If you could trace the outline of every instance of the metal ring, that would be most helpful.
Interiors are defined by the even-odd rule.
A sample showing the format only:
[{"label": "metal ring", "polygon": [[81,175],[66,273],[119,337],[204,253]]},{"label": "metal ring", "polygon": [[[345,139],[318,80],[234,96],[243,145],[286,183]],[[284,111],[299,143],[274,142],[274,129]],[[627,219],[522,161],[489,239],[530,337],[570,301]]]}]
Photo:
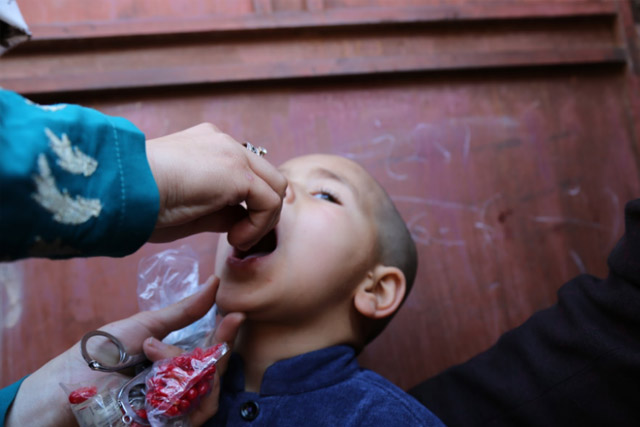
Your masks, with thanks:
[{"label": "metal ring", "polygon": [[103,372],[111,372],[119,369],[115,367],[101,365],[101,363],[90,356],[87,350],[87,343],[89,339],[95,336],[102,336],[108,339],[118,348],[119,354],[119,360],[117,365],[121,365],[122,363],[128,356],[122,343],[114,336],[106,332],[97,330],[86,333],[81,340],[81,352],[84,359],[88,364],[91,369]]},{"label": "metal ring", "polygon": [[256,147],[249,142],[248,141],[243,144],[243,145],[251,152],[259,156],[260,157],[264,157],[267,153],[267,149],[261,146]]},{"label": "metal ring", "polygon": [[[81,352],[84,359],[88,364],[91,369],[103,372],[111,372],[118,371],[138,365],[146,361],[146,356],[142,353],[135,355],[128,354],[124,346],[118,338],[106,332],[97,330],[86,333],[83,337],[80,344],[81,346]],[[86,348],[88,340],[95,336],[102,336],[108,339],[118,348],[119,354],[119,361],[114,365],[105,365],[91,357]]]},{"label": "metal ring", "polygon": [[144,426],[151,425],[148,421],[143,420],[133,408],[131,402],[131,392],[137,387],[143,402],[146,391],[146,377],[152,368],[148,368],[143,371],[125,383],[120,389],[117,396],[118,402],[123,413],[122,422],[128,425],[134,422]]}]

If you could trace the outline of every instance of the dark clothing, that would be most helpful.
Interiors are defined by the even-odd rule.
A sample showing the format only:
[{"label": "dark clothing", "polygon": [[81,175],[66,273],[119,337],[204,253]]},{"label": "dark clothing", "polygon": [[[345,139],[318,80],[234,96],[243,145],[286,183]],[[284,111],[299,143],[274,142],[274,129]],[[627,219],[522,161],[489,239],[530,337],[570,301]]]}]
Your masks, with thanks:
[{"label": "dark clothing", "polygon": [[449,426],[636,426],[640,425],[640,199],[628,203],[626,207],[626,233],[610,255],[608,261],[610,272],[605,280],[582,274],[564,285],[558,292],[558,303],[546,310],[538,312],[518,328],[503,335],[495,345],[485,352],[458,366],[451,368],[413,388],[410,392]]},{"label": "dark clothing", "polygon": [[353,348],[346,346],[334,346],[276,362],[265,371],[259,393],[245,392],[242,360],[236,355],[232,355],[228,370],[224,376],[221,390],[219,411],[208,425],[229,426],[243,425],[284,427],[289,426],[403,426],[442,426],[441,422],[429,411],[395,385],[374,372],[361,368],[358,363]]}]

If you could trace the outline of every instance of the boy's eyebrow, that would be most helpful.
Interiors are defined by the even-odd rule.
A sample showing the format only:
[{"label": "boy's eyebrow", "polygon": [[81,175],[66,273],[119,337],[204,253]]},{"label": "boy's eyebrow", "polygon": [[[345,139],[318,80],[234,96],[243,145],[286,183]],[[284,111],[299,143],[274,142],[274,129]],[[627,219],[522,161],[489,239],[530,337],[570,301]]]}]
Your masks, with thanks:
[{"label": "boy's eyebrow", "polygon": [[349,188],[352,193],[358,198],[359,194],[358,189],[349,181],[337,174],[328,169],[321,167],[316,167],[311,170],[310,174],[324,178],[334,180],[344,185]]}]

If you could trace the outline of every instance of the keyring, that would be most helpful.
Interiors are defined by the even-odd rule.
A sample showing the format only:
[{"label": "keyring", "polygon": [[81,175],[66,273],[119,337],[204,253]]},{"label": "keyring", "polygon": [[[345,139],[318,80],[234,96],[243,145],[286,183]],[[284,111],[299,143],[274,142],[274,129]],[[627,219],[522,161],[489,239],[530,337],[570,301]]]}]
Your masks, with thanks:
[{"label": "keyring", "polygon": [[[81,352],[84,359],[92,370],[104,372],[115,372],[136,366],[143,366],[148,360],[144,354],[129,355],[124,346],[120,340],[111,334],[104,331],[96,330],[86,333],[81,340]],[[151,424],[140,417],[132,406],[132,402],[136,401],[144,404],[145,392],[146,388],[145,379],[151,368],[146,368],[128,381],[122,386],[118,392],[117,399],[119,405],[123,413],[121,420],[126,426],[135,423],[139,425],[147,426]],[[96,336],[101,336],[106,338],[112,342],[118,349],[119,353],[119,360],[116,365],[106,365],[92,358],[87,349],[87,343],[89,339]]]},{"label": "keyring", "polygon": [[[86,333],[83,337],[80,344],[81,346],[81,352],[84,359],[88,364],[91,369],[103,372],[114,372],[139,365],[147,361],[146,357],[143,353],[134,355],[130,355],[126,350],[124,346],[118,338],[106,332],[97,330]],[[118,348],[119,354],[119,360],[116,365],[106,365],[92,358],[87,349],[87,341],[94,336],[103,336],[109,340]]]},{"label": "keyring", "polygon": [[142,402],[142,407],[144,405],[146,390],[146,384],[145,380],[147,375],[152,369],[148,368],[143,371],[125,383],[120,389],[117,396],[117,399],[123,414],[121,419],[124,424],[128,425],[135,423],[145,426],[150,425],[149,421],[143,420],[132,406],[132,402]]}]

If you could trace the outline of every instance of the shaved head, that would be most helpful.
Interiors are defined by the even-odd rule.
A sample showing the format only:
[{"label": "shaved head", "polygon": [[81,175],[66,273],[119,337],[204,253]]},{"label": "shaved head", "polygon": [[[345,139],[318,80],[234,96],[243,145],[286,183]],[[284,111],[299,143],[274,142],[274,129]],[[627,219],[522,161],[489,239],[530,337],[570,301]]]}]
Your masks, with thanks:
[{"label": "shaved head", "polygon": [[[418,262],[415,243],[402,217],[389,196],[381,185],[373,177],[372,176],[371,178],[375,183],[377,205],[374,210],[374,215],[377,227],[377,245],[376,250],[377,262],[383,265],[397,267],[403,272],[406,282],[406,290],[403,301],[406,299],[413,285],[416,275]],[[365,345],[379,335],[393,317],[393,315],[382,319],[370,320],[365,328]]]},{"label": "shaved head", "polygon": [[[401,215],[383,186],[361,165],[346,158],[340,158],[340,161],[345,161],[352,164],[360,177],[360,182],[365,189],[361,202],[366,205],[372,216],[373,222],[372,226],[376,234],[375,246],[372,263],[395,267],[401,270],[405,278],[406,284],[406,290],[403,301],[407,298],[415,280],[417,269],[417,250],[413,239]],[[395,314],[382,319],[365,319],[364,331],[365,345],[379,335]]]},{"label": "shaved head", "polygon": [[407,285],[407,295],[411,288],[416,276],[417,266],[417,252],[415,244],[407,227],[400,214],[388,195],[382,187],[378,187],[381,193],[380,202],[375,214],[378,227],[377,249],[380,262],[385,265],[399,267],[404,274]]}]

